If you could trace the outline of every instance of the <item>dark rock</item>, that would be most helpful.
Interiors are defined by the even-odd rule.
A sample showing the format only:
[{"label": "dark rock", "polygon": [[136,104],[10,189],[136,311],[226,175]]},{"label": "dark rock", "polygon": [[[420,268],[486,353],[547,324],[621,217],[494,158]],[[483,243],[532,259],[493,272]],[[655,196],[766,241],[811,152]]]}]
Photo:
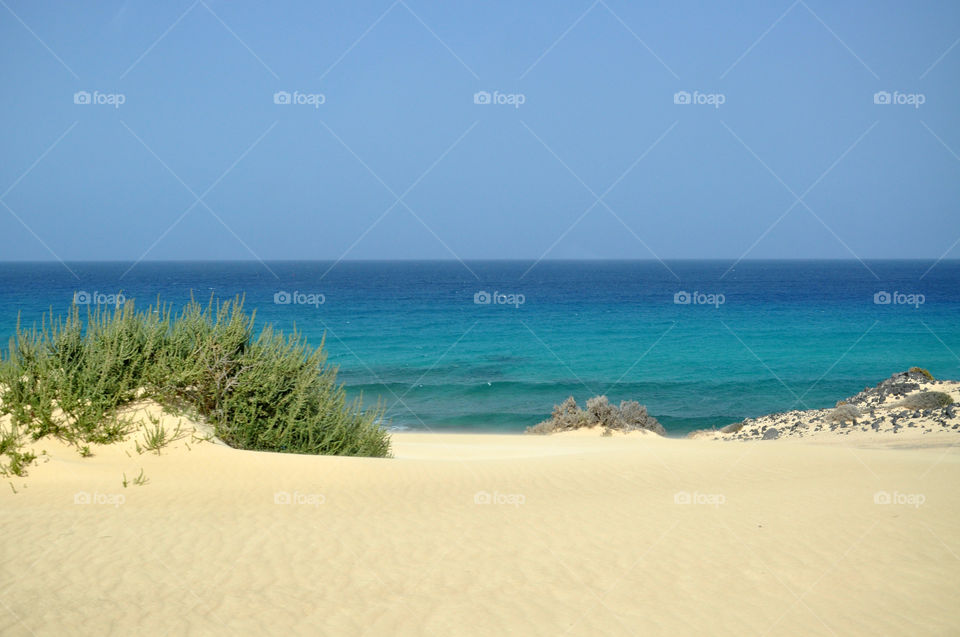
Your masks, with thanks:
[{"label": "dark rock", "polygon": [[922,372],[907,372],[894,373],[889,379],[883,381],[873,388],[867,388],[854,396],[849,398],[846,402],[851,404],[880,403],[890,396],[899,397],[920,389],[922,385],[931,382]]},{"label": "dark rock", "polygon": [[779,429],[771,428],[766,429],[762,436],[762,440],[770,440],[777,439],[780,435]]}]

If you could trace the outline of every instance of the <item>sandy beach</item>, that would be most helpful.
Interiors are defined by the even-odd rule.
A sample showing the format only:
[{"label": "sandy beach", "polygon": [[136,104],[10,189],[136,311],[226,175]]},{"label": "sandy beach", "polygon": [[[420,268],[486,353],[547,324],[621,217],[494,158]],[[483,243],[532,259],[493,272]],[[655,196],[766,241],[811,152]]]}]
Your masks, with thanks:
[{"label": "sandy beach", "polygon": [[[863,444],[841,439],[727,442],[662,438],[650,433],[604,436],[592,431],[547,436],[405,433],[394,435],[394,459],[301,456],[239,451],[188,434],[157,454],[137,454],[134,437],[81,459],[73,448],[45,439],[35,447],[46,452],[25,478],[6,479],[1,499],[0,633],[7,635],[119,634],[488,635],[955,635],[960,629],[955,591],[960,581],[960,456],[955,435],[918,432]],[[142,470],[146,484],[132,483]]]},{"label": "sandy beach", "polygon": [[960,2],[532,2],[100,1],[1,0],[0,164],[0,637],[960,637]]}]

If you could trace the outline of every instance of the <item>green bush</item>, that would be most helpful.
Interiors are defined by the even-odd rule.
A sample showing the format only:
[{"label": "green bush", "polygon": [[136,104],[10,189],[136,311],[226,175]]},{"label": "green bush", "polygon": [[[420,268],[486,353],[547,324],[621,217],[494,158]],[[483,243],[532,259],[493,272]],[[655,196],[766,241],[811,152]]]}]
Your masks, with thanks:
[{"label": "green bush", "polygon": [[[36,439],[51,434],[73,443],[108,443],[124,438],[130,428],[116,416],[118,408],[140,397],[154,398],[166,407],[192,411],[214,425],[217,436],[236,448],[283,452],[385,457],[390,453],[388,432],[379,424],[383,408],[363,412],[359,400],[347,405],[344,388],[336,383],[336,368],[327,365],[323,345],[313,350],[297,332],[287,336],[267,326],[254,338],[254,316],[245,312],[240,298],[215,305],[192,302],[175,315],[166,304],[137,312],[132,302],[111,310],[93,309],[83,320],[76,305],[63,318],[46,317],[39,328],[25,329],[18,325],[5,357],[0,360],[0,415],[9,415],[11,423]],[[7,441],[8,457],[15,445]]]}]

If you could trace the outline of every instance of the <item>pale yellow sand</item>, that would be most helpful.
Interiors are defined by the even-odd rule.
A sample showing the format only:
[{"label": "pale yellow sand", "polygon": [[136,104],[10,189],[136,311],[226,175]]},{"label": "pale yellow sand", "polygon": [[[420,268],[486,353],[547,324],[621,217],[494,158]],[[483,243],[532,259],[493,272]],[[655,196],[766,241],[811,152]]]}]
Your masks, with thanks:
[{"label": "pale yellow sand", "polygon": [[[0,635],[697,635],[955,635],[960,633],[960,450],[950,446],[957,438],[915,438],[920,448],[877,449],[789,440],[746,443],[663,439],[653,435],[591,435],[527,436],[396,434],[394,460],[297,456],[244,452],[184,437],[161,455],[136,453],[132,443],[94,450],[95,457],[81,459],[74,450],[44,440],[50,459],[40,463],[0,492]],[[122,474],[135,477],[142,467],[149,483],[122,487]]]}]

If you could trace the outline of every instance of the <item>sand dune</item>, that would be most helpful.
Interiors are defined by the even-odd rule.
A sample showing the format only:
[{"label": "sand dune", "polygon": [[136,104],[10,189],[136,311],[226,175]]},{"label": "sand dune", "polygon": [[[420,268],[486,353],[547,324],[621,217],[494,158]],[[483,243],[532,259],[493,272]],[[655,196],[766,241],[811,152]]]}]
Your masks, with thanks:
[{"label": "sand dune", "polygon": [[[0,526],[3,530],[0,588],[0,633],[7,635],[119,634],[536,635],[952,635],[960,632],[955,590],[960,581],[960,451],[917,436],[919,448],[890,450],[784,441],[730,444],[642,435],[603,437],[580,434],[549,436],[398,434],[394,459],[312,457],[238,451],[186,436],[158,455],[136,453],[132,443],[96,448],[89,459],[56,442],[41,442],[49,455],[0,494]],[[142,468],[148,484],[121,486],[122,475],[137,476]]]}]

